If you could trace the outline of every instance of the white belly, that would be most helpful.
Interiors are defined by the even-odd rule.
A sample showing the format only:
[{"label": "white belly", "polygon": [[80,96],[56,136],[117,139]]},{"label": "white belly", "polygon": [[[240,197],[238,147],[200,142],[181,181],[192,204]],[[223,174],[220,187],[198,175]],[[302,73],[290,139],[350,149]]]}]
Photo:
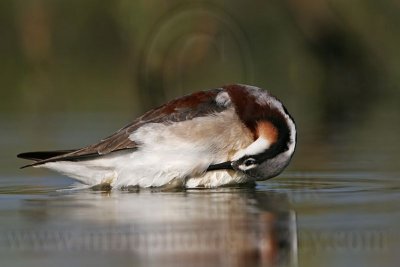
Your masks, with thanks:
[{"label": "white belly", "polygon": [[[246,175],[232,170],[228,171],[223,170],[204,172],[208,165],[207,161],[198,160],[197,163],[190,166],[182,159],[168,157],[167,163],[163,157],[164,163],[162,166],[150,166],[134,160],[132,158],[136,157],[137,152],[134,153],[117,155],[93,160],[80,161],[76,162],[64,161],[46,163],[43,167],[58,171],[63,174],[76,179],[80,182],[91,186],[105,183],[109,184],[114,188],[119,188],[129,186],[152,187],[160,187],[172,183],[177,186],[182,186],[187,188],[206,187],[210,188],[225,185],[242,183],[250,181]],[[189,160],[186,156],[184,160]]]}]

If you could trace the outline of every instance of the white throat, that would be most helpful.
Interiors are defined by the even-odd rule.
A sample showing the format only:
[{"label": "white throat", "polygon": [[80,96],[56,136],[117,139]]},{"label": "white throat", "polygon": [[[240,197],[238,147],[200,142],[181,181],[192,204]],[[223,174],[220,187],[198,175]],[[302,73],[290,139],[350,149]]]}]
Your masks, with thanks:
[{"label": "white throat", "polygon": [[252,155],[256,155],[261,153],[268,149],[271,145],[271,143],[269,140],[262,137],[259,137],[258,139],[251,144],[246,148],[238,151],[233,157],[232,160],[237,160],[246,155],[250,156]]}]

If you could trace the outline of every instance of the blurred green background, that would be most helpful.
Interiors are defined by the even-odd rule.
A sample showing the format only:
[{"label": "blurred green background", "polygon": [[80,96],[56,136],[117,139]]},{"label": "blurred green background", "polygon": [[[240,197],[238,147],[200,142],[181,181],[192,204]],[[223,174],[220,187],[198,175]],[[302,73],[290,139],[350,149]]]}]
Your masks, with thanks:
[{"label": "blurred green background", "polygon": [[297,122],[299,131],[298,151],[290,168],[297,171],[319,169],[361,169],[398,170],[399,135],[400,37],[400,3],[396,1],[357,0],[349,1],[338,0],[232,1],[118,1],[5,0],[0,2],[0,72],[1,169],[8,174],[14,174],[21,162],[15,159],[15,154],[24,150],[75,148],[98,140],[124,125],[148,109],[183,94],[232,83],[244,83],[266,88],[283,101]]}]

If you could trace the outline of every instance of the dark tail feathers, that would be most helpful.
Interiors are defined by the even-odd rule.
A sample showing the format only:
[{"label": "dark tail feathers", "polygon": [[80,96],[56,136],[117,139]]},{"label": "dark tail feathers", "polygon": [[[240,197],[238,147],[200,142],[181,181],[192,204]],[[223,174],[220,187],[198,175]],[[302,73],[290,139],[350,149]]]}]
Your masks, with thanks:
[{"label": "dark tail feathers", "polygon": [[[74,151],[76,150],[60,150],[56,151],[47,151],[31,152],[27,152],[18,154],[17,157],[20,158],[37,161],[40,161],[63,155]],[[31,166],[33,164],[31,164],[21,167],[22,168],[23,168]]]}]

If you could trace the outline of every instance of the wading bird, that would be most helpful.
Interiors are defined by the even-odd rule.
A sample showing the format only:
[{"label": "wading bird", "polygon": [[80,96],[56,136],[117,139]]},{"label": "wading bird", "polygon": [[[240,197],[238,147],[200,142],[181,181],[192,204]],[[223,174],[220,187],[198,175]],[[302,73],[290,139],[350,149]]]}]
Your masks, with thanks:
[{"label": "wading bird", "polygon": [[267,91],[253,86],[236,84],[194,93],[171,101],[146,113],[125,127],[99,142],[80,149],[70,150],[21,153],[18,157],[36,161],[28,166],[42,167],[54,170],[71,177],[87,185],[109,184],[111,188],[120,188],[132,186],[143,187],[184,187],[188,188],[205,187],[215,187],[227,185],[250,183],[271,178],[281,173],[288,164],[294,152],[296,144],[296,129],[294,121],[282,103]]}]

